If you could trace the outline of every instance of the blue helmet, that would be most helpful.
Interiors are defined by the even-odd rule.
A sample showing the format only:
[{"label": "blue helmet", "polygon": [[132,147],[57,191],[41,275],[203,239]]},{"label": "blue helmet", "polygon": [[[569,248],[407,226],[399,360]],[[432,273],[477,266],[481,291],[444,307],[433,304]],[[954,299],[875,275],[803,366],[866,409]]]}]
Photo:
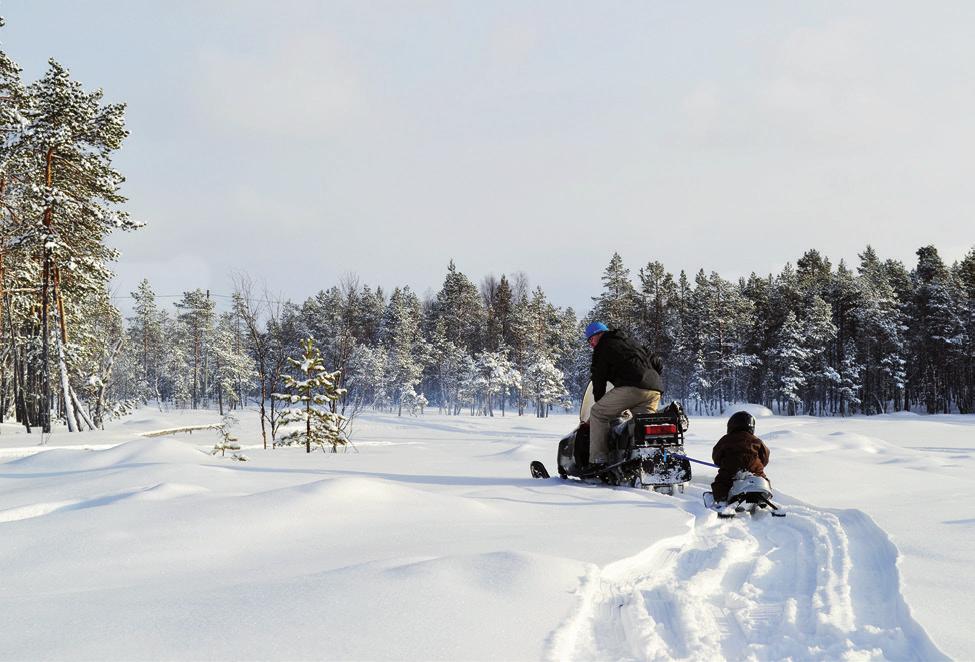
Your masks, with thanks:
[{"label": "blue helmet", "polygon": [[585,336],[586,340],[587,340],[598,333],[609,331],[607,325],[601,322],[592,322],[586,327],[585,332]]}]

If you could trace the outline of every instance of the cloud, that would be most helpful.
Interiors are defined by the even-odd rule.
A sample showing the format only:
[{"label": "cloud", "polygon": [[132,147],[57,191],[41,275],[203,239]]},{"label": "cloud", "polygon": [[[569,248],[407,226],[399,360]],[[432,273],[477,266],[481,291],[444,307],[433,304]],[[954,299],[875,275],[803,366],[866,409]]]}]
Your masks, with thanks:
[{"label": "cloud", "polygon": [[364,106],[362,88],[352,66],[344,60],[338,47],[320,34],[296,34],[271,44],[263,51],[233,52],[211,48],[201,52],[196,80],[197,96],[205,114],[215,126],[230,132],[244,131],[268,135],[296,138],[322,138],[339,132]]}]

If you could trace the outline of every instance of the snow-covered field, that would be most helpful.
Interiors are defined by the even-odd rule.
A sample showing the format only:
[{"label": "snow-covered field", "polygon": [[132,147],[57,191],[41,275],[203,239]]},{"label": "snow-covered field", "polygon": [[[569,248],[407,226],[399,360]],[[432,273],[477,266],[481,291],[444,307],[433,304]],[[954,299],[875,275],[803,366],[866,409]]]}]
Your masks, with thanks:
[{"label": "snow-covered field", "polygon": [[[505,418],[365,416],[356,422],[359,453],[306,455],[301,449],[260,450],[256,414],[246,414],[238,431],[250,461],[241,463],[203,453],[218,437],[213,431],[145,439],[140,432],[219,420],[214,412],[141,410],[102,433],[55,434],[44,447],[13,425],[0,428],[0,659],[872,659],[975,659],[970,610],[975,587],[972,551],[975,547],[975,417],[907,415],[848,419],[760,418],[758,431],[773,451],[768,475],[789,516],[720,521],[700,504],[714,471],[698,465],[687,493],[673,497],[634,490],[528,478],[528,461],[542,458],[553,472],[556,440],[574,426],[574,416]],[[692,418],[687,453],[707,460],[725,419]]]}]

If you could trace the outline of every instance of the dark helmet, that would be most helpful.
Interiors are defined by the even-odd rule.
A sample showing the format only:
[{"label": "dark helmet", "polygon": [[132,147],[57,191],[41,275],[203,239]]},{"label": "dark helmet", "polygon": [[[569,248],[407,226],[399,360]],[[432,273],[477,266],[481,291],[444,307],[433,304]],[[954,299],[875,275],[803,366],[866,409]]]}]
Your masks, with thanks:
[{"label": "dark helmet", "polygon": [[756,420],[751,414],[745,411],[738,411],[729,418],[727,425],[727,431],[729,434],[737,431],[745,430],[753,434],[755,430]]}]

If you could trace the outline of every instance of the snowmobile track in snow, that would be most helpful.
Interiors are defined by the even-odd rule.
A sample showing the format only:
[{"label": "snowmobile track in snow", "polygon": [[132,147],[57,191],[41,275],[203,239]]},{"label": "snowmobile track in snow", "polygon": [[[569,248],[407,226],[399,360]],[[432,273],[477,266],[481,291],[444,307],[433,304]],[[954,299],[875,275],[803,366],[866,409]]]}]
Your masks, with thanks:
[{"label": "snowmobile track in snow", "polygon": [[688,534],[663,540],[643,552],[592,571],[582,585],[578,610],[550,636],[549,658],[563,660],[780,659],[784,658],[826,660],[852,659],[919,660],[947,659],[931,642],[926,632],[912,619],[900,591],[896,548],[868,516],[857,510],[837,511],[790,504],[789,517],[773,519],[768,512],[726,520],[694,503],[691,494],[678,504],[694,516]]}]

